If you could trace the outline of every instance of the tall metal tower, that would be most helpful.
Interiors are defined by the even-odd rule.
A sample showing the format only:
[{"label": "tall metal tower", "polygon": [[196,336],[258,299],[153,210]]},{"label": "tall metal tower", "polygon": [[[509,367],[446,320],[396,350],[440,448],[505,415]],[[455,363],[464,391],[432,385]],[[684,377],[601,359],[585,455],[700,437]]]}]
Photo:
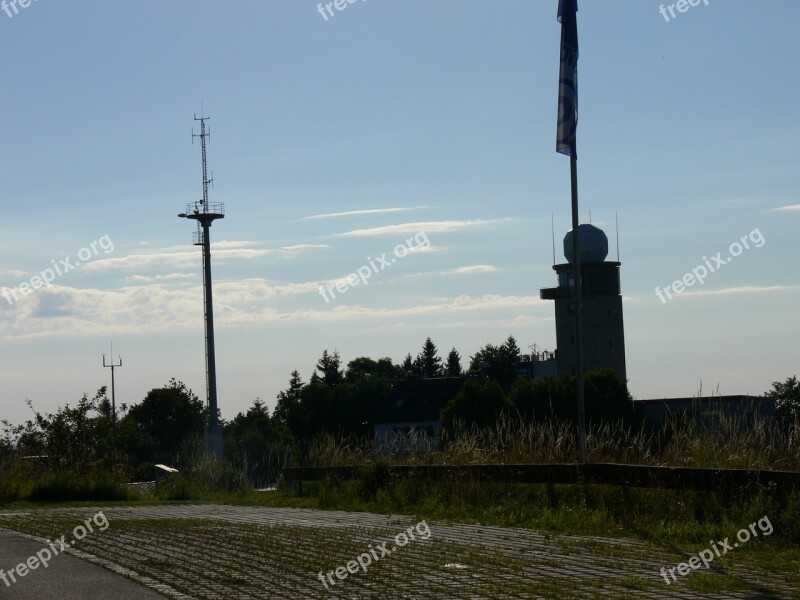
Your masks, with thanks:
[{"label": "tall metal tower", "polygon": [[113,352],[113,341],[111,344],[111,351],[109,364],[106,364],[106,355],[102,354],[103,362],[103,367],[110,368],[111,370],[112,390],[112,422],[116,425],[116,414],[115,391],[115,381],[114,372],[115,368],[122,366],[121,356],[118,356],[119,362],[115,364]]},{"label": "tall metal tower", "polygon": [[209,415],[205,435],[205,447],[207,452],[213,454],[217,459],[221,459],[223,454],[222,433],[219,421],[217,397],[213,313],[210,242],[209,230],[214,220],[224,218],[224,203],[209,203],[208,190],[214,179],[208,177],[207,164],[207,142],[210,138],[210,129],[206,130],[206,122],[210,117],[194,117],[194,121],[200,121],[200,133],[196,134],[192,130],[192,139],[200,137],[202,153],[202,174],[203,196],[200,201],[187,205],[186,212],[177,215],[182,218],[197,220],[197,230],[193,235],[193,244],[202,247],[204,286],[206,365],[207,385],[207,406]]}]

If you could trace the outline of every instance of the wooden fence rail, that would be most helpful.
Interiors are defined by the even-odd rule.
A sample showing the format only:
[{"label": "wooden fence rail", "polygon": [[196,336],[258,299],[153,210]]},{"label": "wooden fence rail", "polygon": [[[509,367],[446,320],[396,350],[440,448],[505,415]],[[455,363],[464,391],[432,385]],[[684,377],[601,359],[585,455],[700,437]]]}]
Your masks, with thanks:
[{"label": "wooden fence rail", "polygon": [[370,477],[386,482],[405,477],[414,477],[432,480],[459,480],[502,483],[573,484],[584,483],[602,485],[680,490],[713,491],[734,491],[738,489],[757,488],[782,492],[800,488],[800,472],[776,471],[756,471],[741,469],[694,468],[598,463],[582,465],[574,464],[457,465],[426,465],[422,466],[400,465],[391,466],[383,465],[361,466],[285,468],[282,473],[286,482],[322,481],[328,478],[341,481]]}]

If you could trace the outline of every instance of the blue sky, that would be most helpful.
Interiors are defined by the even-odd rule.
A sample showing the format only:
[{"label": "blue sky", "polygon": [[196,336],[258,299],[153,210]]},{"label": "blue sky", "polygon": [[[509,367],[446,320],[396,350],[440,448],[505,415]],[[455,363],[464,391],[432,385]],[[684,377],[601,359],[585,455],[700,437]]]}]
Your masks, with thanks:
[{"label": "blue sky", "polygon": [[[210,117],[209,167],[216,177],[210,200],[226,204],[227,217],[212,226],[219,394],[223,417],[230,418],[260,397],[271,406],[295,367],[306,381],[323,349],[338,350],[346,362],[358,356],[402,358],[431,336],[443,355],[454,346],[467,358],[486,342],[499,343],[512,333],[521,346],[555,347],[553,304],[539,299],[539,288],[554,286],[550,221],[554,215],[558,246],[569,225],[569,159],[555,152],[559,35],[555,0],[369,0],[348,5],[325,22],[312,0],[122,2],[37,0],[10,18],[0,11],[2,133],[0,137],[3,218],[0,222],[0,286],[11,289],[85,248],[86,262],[11,303],[0,296],[0,417],[18,422],[30,416],[26,397],[40,410],[52,410],[110,382],[100,356],[112,340],[125,365],[117,374],[118,402],[134,402],[175,376],[205,398],[200,252],[191,245],[192,224],[175,216],[201,196],[200,147],[189,137],[202,104]],[[619,217],[629,386],[636,398],[708,393],[757,393],[797,372],[800,290],[798,258],[800,123],[797,117],[800,3],[793,0],[709,0],[667,22],[651,0],[582,0],[579,13],[580,63],[579,183],[582,217],[605,229],[614,245],[615,212]],[[318,291],[423,231],[427,241],[371,279],[326,303]],[[763,240],[666,304],[654,294],[757,229]]]}]

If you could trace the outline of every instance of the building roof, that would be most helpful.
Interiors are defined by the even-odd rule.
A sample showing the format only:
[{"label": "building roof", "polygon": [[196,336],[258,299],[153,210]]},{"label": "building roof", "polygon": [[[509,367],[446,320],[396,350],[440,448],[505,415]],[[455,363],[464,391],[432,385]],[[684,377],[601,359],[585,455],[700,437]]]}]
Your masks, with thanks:
[{"label": "building roof", "polygon": [[731,395],[700,398],[693,397],[634,400],[634,406],[640,413],[650,418],[663,418],[668,412],[684,412],[703,413],[719,410],[727,414],[742,413],[746,412],[751,415],[774,416],[775,412],[775,402],[773,398],[760,396],[742,395]]}]

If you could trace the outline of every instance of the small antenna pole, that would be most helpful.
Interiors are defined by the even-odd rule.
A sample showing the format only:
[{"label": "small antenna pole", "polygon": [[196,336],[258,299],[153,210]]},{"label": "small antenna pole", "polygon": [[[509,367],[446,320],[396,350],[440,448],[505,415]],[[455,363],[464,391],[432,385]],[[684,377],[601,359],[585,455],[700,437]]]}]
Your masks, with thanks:
[{"label": "small antenna pole", "polygon": [[206,129],[206,121],[211,118],[203,116],[199,118],[195,116],[195,121],[200,121],[200,133],[195,135],[193,129],[193,138],[198,137],[201,141],[203,198],[200,202],[203,206],[203,212],[209,212],[208,205],[209,193],[208,195],[209,186],[213,184],[213,178],[208,178],[207,161],[207,141],[210,140],[210,128]]},{"label": "small antenna pole", "polygon": [[116,413],[115,390],[115,379],[114,372],[115,368],[123,366],[122,365],[121,355],[118,359],[118,363],[114,361],[113,348],[113,340],[111,343],[111,350],[110,359],[107,365],[105,353],[102,355],[103,361],[103,367],[111,369],[112,389],[112,423],[116,425]]}]

